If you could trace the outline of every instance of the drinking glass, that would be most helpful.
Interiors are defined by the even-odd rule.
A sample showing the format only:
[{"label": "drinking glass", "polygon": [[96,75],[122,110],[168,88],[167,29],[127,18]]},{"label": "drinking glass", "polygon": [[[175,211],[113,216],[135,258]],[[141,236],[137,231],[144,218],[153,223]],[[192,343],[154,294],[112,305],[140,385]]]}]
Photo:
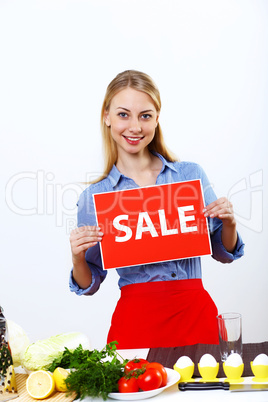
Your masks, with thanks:
[{"label": "drinking glass", "polygon": [[241,314],[237,313],[223,313],[217,316],[219,332],[219,340],[221,359],[224,363],[228,357],[232,353],[238,353],[242,358],[242,319]]}]

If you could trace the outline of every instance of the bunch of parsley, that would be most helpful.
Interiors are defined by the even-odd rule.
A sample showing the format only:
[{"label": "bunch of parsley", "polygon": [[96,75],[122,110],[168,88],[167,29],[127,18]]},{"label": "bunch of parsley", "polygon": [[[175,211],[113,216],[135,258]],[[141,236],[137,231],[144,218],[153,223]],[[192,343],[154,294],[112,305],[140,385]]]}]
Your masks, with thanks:
[{"label": "bunch of parsley", "polygon": [[75,369],[70,374],[65,380],[68,392],[76,392],[76,399],[83,399],[88,396],[93,398],[96,397],[101,397],[106,400],[110,392],[118,392],[118,381],[124,374],[123,370],[127,360],[119,360],[120,356],[117,352],[116,347],[117,342],[112,342],[100,351],[96,350],[84,350],[80,344],[73,352],[66,348],[65,349],[60,357],[54,360],[48,370],[53,372],[58,367]]}]

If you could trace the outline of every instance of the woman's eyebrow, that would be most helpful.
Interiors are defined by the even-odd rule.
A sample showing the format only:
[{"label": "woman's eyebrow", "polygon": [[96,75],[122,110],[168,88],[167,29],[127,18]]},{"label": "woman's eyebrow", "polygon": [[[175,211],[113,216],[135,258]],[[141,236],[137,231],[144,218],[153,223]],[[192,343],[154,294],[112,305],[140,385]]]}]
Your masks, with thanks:
[{"label": "woman's eyebrow", "polygon": [[126,108],[122,107],[118,106],[120,107],[115,108],[118,109],[122,109],[126,111],[130,112],[130,110]]},{"label": "woman's eyebrow", "polygon": [[154,110],[150,109],[146,110],[145,110],[140,113],[154,112]]},{"label": "woman's eyebrow", "polygon": [[[118,106],[120,107],[115,108],[117,109],[121,109],[124,110],[128,112],[132,112],[128,109],[123,107]],[[155,112],[151,109],[149,109],[147,110],[142,111],[139,113]]]}]

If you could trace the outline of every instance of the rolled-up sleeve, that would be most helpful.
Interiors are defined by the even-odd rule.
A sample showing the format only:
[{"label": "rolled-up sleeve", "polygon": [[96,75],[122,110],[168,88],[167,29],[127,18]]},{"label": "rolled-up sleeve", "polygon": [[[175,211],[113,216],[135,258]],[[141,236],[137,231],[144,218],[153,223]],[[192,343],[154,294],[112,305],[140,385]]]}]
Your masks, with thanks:
[{"label": "rolled-up sleeve", "polygon": [[[86,251],[85,258],[90,270],[92,274],[92,283],[88,288],[84,289],[80,288],[76,282],[73,277],[73,269],[71,270],[69,278],[69,287],[71,292],[74,292],[78,295],[92,295],[97,292],[101,284],[106,277],[107,271],[103,270],[101,259],[99,243]],[[77,224],[78,227],[85,226],[96,226],[96,219],[94,207],[92,194],[89,187],[82,193],[77,204],[78,207]]]},{"label": "rolled-up sleeve", "polygon": [[238,259],[244,255],[244,246],[245,246],[239,233],[237,231],[237,241],[236,246],[233,252],[231,253],[227,251],[222,242],[221,237],[222,225],[220,225],[211,235],[212,257],[218,261],[219,261],[223,263],[230,263]]},{"label": "rolled-up sleeve", "polygon": [[[92,272],[92,282],[90,286],[91,287],[89,287],[85,289],[80,288],[78,284],[76,282],[73,277],[73,269],[72,269],[70,274],[69,283],[69,287],[71,292],[75,292],[78,295],[91,295],[95,293],[98,289],[98,287],[96,287],[96,285],[95,274],[94,276]],[[92,271],[92,269],[90,270]]]}]

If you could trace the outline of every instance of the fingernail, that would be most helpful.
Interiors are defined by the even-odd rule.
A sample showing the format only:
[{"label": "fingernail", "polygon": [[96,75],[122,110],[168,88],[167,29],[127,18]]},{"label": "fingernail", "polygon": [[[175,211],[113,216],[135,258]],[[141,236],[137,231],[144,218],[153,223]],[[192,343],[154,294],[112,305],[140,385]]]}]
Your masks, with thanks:
[{"label": "fingernail", "polygon": [[208,215],[207,211],[204,215],[204,217],[207,217]]},{"label": "fingernail", "polygon": [[104,233],[100,232],[99,231],[98,236],[103,236],[103,234]]}]

